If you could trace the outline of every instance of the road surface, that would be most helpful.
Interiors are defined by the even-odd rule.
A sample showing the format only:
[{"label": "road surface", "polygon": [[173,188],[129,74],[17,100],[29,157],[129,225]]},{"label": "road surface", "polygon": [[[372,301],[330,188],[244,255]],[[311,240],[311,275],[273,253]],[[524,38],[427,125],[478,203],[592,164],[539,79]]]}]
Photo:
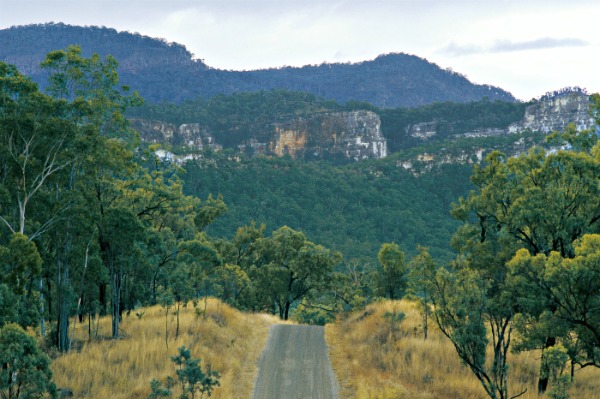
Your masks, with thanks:
[{"label": "road surface", "polygon": [[332,370],[324,337],[324,328],[317,326],[283,325],[273,325],[270,330],[268,341],[260,360],[258,374],[253,393],[253,399],[338,399],[337,383]]}]

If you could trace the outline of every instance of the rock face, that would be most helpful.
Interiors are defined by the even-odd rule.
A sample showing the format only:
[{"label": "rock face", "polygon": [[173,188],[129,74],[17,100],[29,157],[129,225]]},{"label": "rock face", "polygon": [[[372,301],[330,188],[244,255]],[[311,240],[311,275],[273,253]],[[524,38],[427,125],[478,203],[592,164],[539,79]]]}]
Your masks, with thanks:
[{"label": "rock face", "polygon": [[379,159],[387,156],[387,142],[380,130],[381,121],[378,115],[370,111],[355,111],[347,112],[315,114],[309,118],[303,118],[295,119],[285,123],[274,124],[274,134],[268,148],[275,154],[281,156],[288,154],[295,158],[312,159],[352,159],[356,160],[372,158]]},{"label": "rock face", "polygon": [[223,147],[216,143],[213,137],[206,128],[197,123],[177,125],[160,121],[151,121],[140,119],[131,119],[131,126],[140,133],[143,140],[152,143],[167,143],[176,146],[186,147],[190,150],[200,150],[205,148],[209,148],[215,150],[219,150]]},{"label": "rock face", "polygon": [[[252,134],[241,134],[237,140],[228,142],[227,146],[252,156],[260,155],[289,156],[298,159],[321,159],[339,161],[369,159],[379,159],[387,156],[388,149],[386,138],[381,134],[381,118],[374,112],[362,110],[361,111],[317,113],[280,122],[270,123]],[[580,92],[568,92],[552,96],[548,96],[527,108],[525,114],[521,120],[503,128],[475,128],[469,131],[455,132],[448,134],[448,123],[442,120],[426,121],[418,121],[406,127],[405,135],[423,142],[444,139],[454,139],[459,140],[463,138],[504,136],[528,130],[546,133],[564,130],[569,123],[574,123],[579,130],[592,128],[595,122],[589,113],[590,100],[588,95]],[[200,123],[191,123],[179,125],[138,119],[132,121],[133,127],[140,131],[145,142],[166,143],[179,148],[180,152],[191,153],[197,150],[207,148],[218,150],[222,148],[221,140],[227,140],[229,132],[216,134]],[[477,160],[481,158],[481,154],[472,153],[460,155],[469,160]],[[447,162],[464,162],[458,156]],[[413,160],[422,163],[432,161],[425,158]],[[238,126],[231,132],[237,132]]]},{"label": "rock face", "polygon": [[[239,151],[252,155],[271,155],[282,156],[287,155],[299,159],[322,159],[345,160],[378,159],[387,156],[387,143],[380,129],[381,122],[378,115],[370,111],[355,111],[351,112],[321,113],[305,118],[297,118],[286,122],[274,123],[266,127],[266,131],[264,137],[268,137],[268,141],[260,141],[255,137],[249,137],[236,147]],[[222,147],[207,128],[198,123],[177,125],[163,122],[132,119],[132,127],[140,132],[142,139],[148,142],[169,144],[173,146],[187,147],[191,151],[206,148],[218,150]]]},{"label": "rock face", "polygon": [[408,125],[405,129],[406,136],[419,139],[420,142],[426,142],[438,138],[481,137],[490,137],[518,133],[528,130],[548,134],[554,131],[563,131],[569,123],[574,123],[579,131],[594,127],[594,120],[589,114],[590,101],[588,95],[579,91],[573,91],[544,97],[537,102],[527,107],[522,119],[504,128],[476,128],[471,131],[455,134],[447,134],[448,124],[445,120],[422,121]]},{"label": "rock face", "polygon": [[517,133],[526,130],[537,131],[545,133],[551,133],[554,131],[563,131],[569,123],[574,123],[578,130],[590,129],[594,124],[594,120],[589,113],[590,100],[588,95],[578,92],[573,92],[568,94],[545,98],[527,108],[524,117],[520,122],[510,125],[507,130],[508,133]]},{"label": "rock face", "polygon": [[438,123],[437,121],[432,121],[430,122],[421,122],[410,125],[406,129],[406,133],[412,137],[418,138],[425,141],[432,137],[437,135],[437,131]]},{"label": "rock face", "polygon": [[[453,135],[452,138],[458,138],[505,136],[526,131],[538,132],[546,134],[564,131],[568,124],[573,123],[579,131],[594,128],[594,120],[590,114],[590,100],[587,94],[578,91],[574,92],[565,92],[545,97],[526,108],[525,114],[519,122],[510,124],[506,129],[475,129],[470,132]],[[453,163],[480,163],[488,153],[495,149],[499,149],[510,156],[516,156],[527,151],[534,143],[518,136],[514,136],[513,144],[505,144],[503,148],[483,148],[473,147],[469,150],[463,149],[459,154],[444,147],[434,154],[424,153],[411,158],[397,161],[397,166],[409,170],[415,175],[419,175],[437,165]],[[437,135],[440,121],[415,123],[407,128],[406,133],[423,141],[429,140]],[[596,131],[600,136],[600,128],[596,127]]]}]

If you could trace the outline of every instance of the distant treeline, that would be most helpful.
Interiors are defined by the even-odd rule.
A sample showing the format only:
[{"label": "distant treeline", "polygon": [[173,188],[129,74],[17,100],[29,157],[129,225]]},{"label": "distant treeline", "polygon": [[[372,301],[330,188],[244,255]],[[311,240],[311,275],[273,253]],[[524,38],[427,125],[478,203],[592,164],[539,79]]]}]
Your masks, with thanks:
[{"label": "distant treeline", "polygon": [[365,101],[381,107],[413,107],[438,102],[461,102],[478,101],[486,97],[493,101],[498,100],[513,102],[515,98],[509,93],[497,87],[473,84],[462,74],[446,69],[414,55],[396,53],[379,56],[375,60],[356,63],[326,63],[301,67],[284,67],[250,71],[231,71],[211,68],[186,49],[183,45],[128,32],[121,32],[105,27],[80,27],[57,23],[15,26],[0,31],[0,61],[15,64],[19,70],[45,86],[47,77],[38,67],[47,52],[75,44],[81,47],[84,55],[88,56],[95,52],[102,56],[113,55],[119,62],[119,74],[123,83],[136,89],[146,100],[154,102],[168,101],[177,103],[198,97],[210,98],[216,95],[277,89],[307,92],[342,103],[349,101]]}]

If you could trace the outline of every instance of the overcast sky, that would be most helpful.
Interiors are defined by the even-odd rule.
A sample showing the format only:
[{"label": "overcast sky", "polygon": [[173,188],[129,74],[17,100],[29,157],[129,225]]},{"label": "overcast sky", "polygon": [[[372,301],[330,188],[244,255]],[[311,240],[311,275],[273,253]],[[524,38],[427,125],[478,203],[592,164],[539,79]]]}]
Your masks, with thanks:
[{"label": "overcast sky", "polygon": [[0,28],[33,23],[60,22],[76,25],[92,25],[105,26],[180,43],[211,67],[236,70],[275,67],[286,65],[298,66],[328,62],[355,62],[373,59],[378,55],[393,52],[403,52],[416,55],[465,75],[474,83],[497,85],[524,101],[567,86],[579,86],[591,92],[600,92],[600,0],[339,0],[33,0],[0,0]]}]

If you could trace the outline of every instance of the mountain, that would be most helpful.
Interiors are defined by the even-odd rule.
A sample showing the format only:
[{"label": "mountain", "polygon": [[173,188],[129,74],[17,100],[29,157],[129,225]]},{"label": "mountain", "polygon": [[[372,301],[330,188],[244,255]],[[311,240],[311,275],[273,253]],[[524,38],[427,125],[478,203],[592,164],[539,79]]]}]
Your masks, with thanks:
[{"label": "mountain", "polygon": [[0,30],[0,60],[17,66],[20,71],[30,76],[43,86],[45,81],[45,76],[38,66],[48,52],[74,44],[80,45],[85,56],[97,51],[101,56],[112,55],[120,62],[119,72],[123,83],[139,91],[143,97],[152,102],[166,101],[179,103],[184,100],[198,97],[210,98],[218,94],[227,94],[275,89],[283,89],[306,92],[342,103],[350,101],[364,101],[380,107],[411,107],[444,101],[461,102],[477,101],[486,97],[491,100],[516,101],[511,94],[497,87],[473,84],[464,75],[444,69],[417,56],[399,53],[379,56],[375,60],[356,63],[329,63],[300,67],[287,67],[248,71],[231,71],[212,68],[194,57],[183,45],[128,32],[119,32],[114,29],[103,27],[83,27],[67,25],[60,23],[50,23],[14,27]]}]

